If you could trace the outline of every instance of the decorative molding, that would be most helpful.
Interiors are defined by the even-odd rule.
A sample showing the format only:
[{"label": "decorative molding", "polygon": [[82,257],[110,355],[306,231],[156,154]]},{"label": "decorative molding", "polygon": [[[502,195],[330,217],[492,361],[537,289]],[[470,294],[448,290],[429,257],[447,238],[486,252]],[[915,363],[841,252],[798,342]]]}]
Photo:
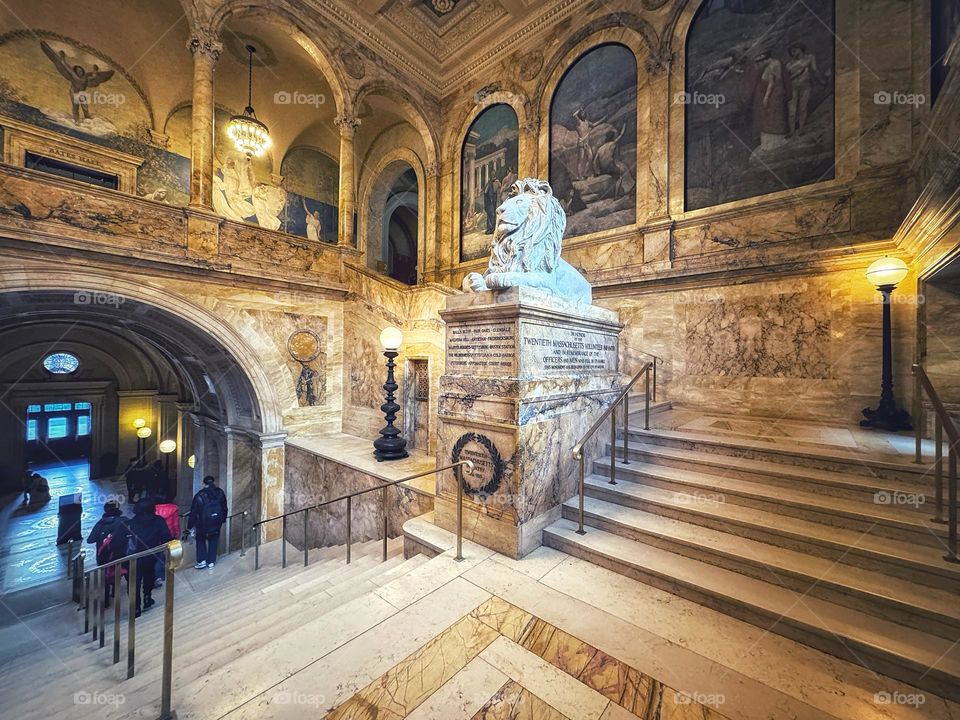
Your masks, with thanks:
[{"label": "decorative molding", "polygon": [[214,62],[218,61],[223,50],[223,44],[219,38],[219,34],[213,30],[208,28],[196,28],[188,41],[187,46],[190,51],[195,57],[198,55],[208,58]]}]

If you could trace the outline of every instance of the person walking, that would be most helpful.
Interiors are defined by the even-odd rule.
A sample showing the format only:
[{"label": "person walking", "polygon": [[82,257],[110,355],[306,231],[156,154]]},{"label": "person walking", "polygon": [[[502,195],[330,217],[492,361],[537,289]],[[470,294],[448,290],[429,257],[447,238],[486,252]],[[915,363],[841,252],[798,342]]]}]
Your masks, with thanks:
[{"label": "person walking", "polygon": [[[121,528],[124,520],[121,509],[116,501],[107,501],[103,507],[103,514],[93,527],[87,538],[87,542],[95,545],[96,560],[98,565],[105,564],[113,559],[111,549],[111,534]],[[106,570],[104,589],[104,607],[108,607],[113,593],[113,579],[116,567],[112,566]]]},{"label": "person walking", "polygon": [[[127,523],[127,528],[130,534],[127,545],[128,555],[145,551],[170,541],[173,537],[164,519],[156,514],[154,503],[148,499],[143,499],[136,502],[134,518]],[[156,604],[151,595],[155,585],[155,569],[157,560],[163,558],[161,553],[137,558],[137,587],[129,589],[136,593],[136,613],[139,617],[141,609],[141,593],[143,611]]]},{"label": "person walking", "polygon": [[214,476],[206,476],[203,480],[204,487],[197,492],[193,499],[187,528],[195,535],[197,562],[194,567],[198,569],[213,568],[215,563],[220,530],[227,516],[227,501],[225,493],[216,485]]},{"label": "person walking", "polygon": [[[171,534],[174,539],[180,539],[181,535],[180,528],[180,523],[179,508],[176,504],[170,503],[158,503],[155,507],[155,511],[157,515],[164,519]],[[156,570],[155,587],[160,588],[164,582],[165,576],[165,566],[162,558],[157,561]]]}]

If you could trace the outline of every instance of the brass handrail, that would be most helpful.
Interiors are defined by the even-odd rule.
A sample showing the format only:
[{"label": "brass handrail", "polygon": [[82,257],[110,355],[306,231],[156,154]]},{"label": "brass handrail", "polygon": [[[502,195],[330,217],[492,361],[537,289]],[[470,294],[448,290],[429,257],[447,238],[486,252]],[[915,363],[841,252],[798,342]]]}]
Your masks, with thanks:
[{"label": "brass handrail", "polygon": [[[92,639],[99,642],[99,648],[105,647],[105,570],[114,567],[113,591],[114,606],[113,621],[113,664],[120,663],[120,631],[121,609],[120,600],[122,565],[128,563],[128,583],[127,680],[135,676],[135,636],[136,602],[139,591],[137,584],[137,563],[133,561],[163,552],[165,572],[165,591],[160,720],[171,720],[174,716],[171,709],[173,629],[175,573],[179,568],[183,554],[182,542],[176,540],[96,566],[84,572],[83,592],[81,605],[84,612],[84,634],[90,632],[91,621],[90,602],[92,597]],[[83,563],[82,553],[75,558],[75,562]]]},{"label": "brass handrail", "polygon": [[648,351],[640,350],[633,351],[647,356],[653,358],[653,366],[652,373],[653,377],[652,386],[652,398],[653,402],[656,402],[657,392],[657,365],[663,365],[665,361],[662,357]]},{"label": "brass handrail", "polygon": [[[958,484],[957,458],[960,453],[960,433],[946,409],[923,367],[916,363],[912,367],[915,378],[914,405],[915,449],[915,463],[922,463],[921,440],[921,392],[925,391],[933,407],[935,415],[935,492],[936,498],[934,523],[948,524],[948,551],[944,558],[947,562],[958,563]],[[945,430],[948,440],[948,520],[943,519],[943,436]]]},{"label": "brass handrail", "polygon": [[[442,467],[425,471],[393,481],[347,494],[255,522],[251,526],[251,531],[256,532],[255,549],[255,570],[259,569],[259,555],[261,540],[260,526],[278,520],[282,521],[281,538],[281,567],[286,568],[286,534],[287,518],[299,514],[304,513],[303,540],[303,555],[304,567],[308,566],[309,559],[308,512],[345,500],[347,504],[346,515],[346,553],[347,563],[351,563],[352,529],[351,515],[353,498],[376,491],[382,491],[383,517],[383,545],[382,552],[383,562],[387,559],[388,522],[387,501],[386,493],[387,489],[402,483],[462,466],[473,469],[473,461],[465,460]],[[462,484],[458,479],[457,536],[457,553],[456,560],[462,560],[462,503],[463,499]]]},{"label": "brass handrail", "polygon": [[[245,519],[248,515],[248,511],[244,510],[228,515],[221,527],[227,526],[225,553],[220,552],[220,538],[218,538],[218,553],[228,555],[231,553],[231,536],[232,522],[235,517],[241,516],[240,539],[240,557],[245,557],[245,532],[244,523]],[[181,529],[181,539],[185,539],[188,533],[187,529],[183,527],[183,519],[189,516],[192,510],[188,510],[179,514]]]},{"label": "brass handrail", "polygon": [[655,368],[655,361],[645,363],[573,448],[573,458],[579,462],[579,527],[576,532],[581,535],[585,534],[584,521],[585,467],[583,449],[586,444],[609,417],[610,421],[610,437],[611,455],[609,484],[615,485],[616,451],[616,411],[621,402],[624,408],[623,419],[623,447],[622,464],[629,464],[628,448],[629,392],[641,377],[645,377],[645,430],[649,430],[651,392],[651,368]]}]

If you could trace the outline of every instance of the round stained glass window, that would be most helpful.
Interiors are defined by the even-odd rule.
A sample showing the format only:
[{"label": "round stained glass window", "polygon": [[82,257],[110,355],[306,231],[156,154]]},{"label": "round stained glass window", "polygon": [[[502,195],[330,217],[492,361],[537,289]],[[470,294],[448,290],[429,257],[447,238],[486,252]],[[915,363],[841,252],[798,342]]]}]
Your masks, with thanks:
[{"label": "round stained glass window", "polygon": [[47,356],[43,361],[44,368],[51,373],[56,374],[69,374],[75,372],[79,366],[79,361],[77,357],[69,353],[54,353]]}]

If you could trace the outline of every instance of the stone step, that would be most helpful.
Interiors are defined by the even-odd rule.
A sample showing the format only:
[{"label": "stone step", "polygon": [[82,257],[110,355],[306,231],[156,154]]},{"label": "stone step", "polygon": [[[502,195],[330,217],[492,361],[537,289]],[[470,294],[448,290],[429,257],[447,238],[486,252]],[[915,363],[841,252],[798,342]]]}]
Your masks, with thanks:
[{"label": "stone step", "polygon": [[[758,480],[750,481],[716,473],[673,467],[634,460],[627,465],[618,459],[615,466],[617,479],[672,492],[678,501],[693,505],[729,503],[870,534],[942,548],[947,536],[946,526],[931,522],[927,514],[909,508],[840,498],[802,490],[790,489]],[[598,477],[609,477],[610,457],[595,461],[594,469]]]},{"label": "stone step", "polygon": [[784,636],[955,701],[960,700],[960,645],[820,598],[800,595],[792,590],[597,529],[578,536],[575,522],[563,518],[544,530],[544,542],[554,548],[582,558]]},{"label": "stone step", "polygon": [[736,534],[746,538],[834,560],[841,560],[868,570],[883,572],[910,581],[960,594],[960,565],[943,561],[943,549],[895,540],[725,502],[707,503],[690,503],[688,497],[679,497],[674,492],[629,482],[609,485],[605,477],[588,476],[585,483],[587,496],[712,529]]},{"label": "stone step", "polygon": [[[914,483],[846,471],[842,472],[786,464],[765,460],[644,443],[629,444],[628,459],[671,467],[701,471],[837,497],[893,505],[913,497],[924,502],[918,503],[923,512],[930,514],[934,512],[933,485],[928,482],[932,478],[923,478]],[[617,447],[617,457],[622,459],[622,446]],[[609,443],[605,450],[610,453]]]},{"label": "stone step", "polygon": [[[872,571],[699,526],[587,497],[584,502],[585,524],[624,537],[714,565],[880,617],[947,639],[960,639],[960,610],[955,593],[923,586],[876,571]],[[565,503],[562,509],[564,518],[577,521],[578,502],[574,499]]]},{"label": "stone step", "polygon": [[[912,485],[932,483],[933,471],[932,458],[925,458],[924,463],[917,465],[906,459],[899,461],[882,460],[836,446],[808,443],[798,443],[788,445],[782,441],[775,442],[758,439],[721,437],[704,433],[659,429],[645,430],[631,423],[629,430],[630,444],[641,443],[769,461],[790,465],[872,476],[885,479],[899,480]],[[910,438],[905,437],[905,442],[909,442]]]}]

